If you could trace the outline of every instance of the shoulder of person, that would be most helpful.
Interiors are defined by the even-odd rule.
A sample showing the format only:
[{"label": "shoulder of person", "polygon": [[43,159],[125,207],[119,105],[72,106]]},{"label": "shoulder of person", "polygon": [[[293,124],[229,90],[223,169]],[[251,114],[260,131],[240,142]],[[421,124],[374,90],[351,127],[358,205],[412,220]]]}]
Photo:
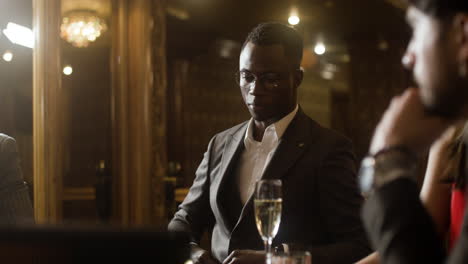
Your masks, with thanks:
[{"label": "shoulder of person", "polygon": [[16,142],[14,138],[2,133],[0,133],[0,151],[3,152],[15,152],[17,151]]},{"label": "shoulder of person", "polygon": [[220,132],[214,135],[213,138],[217,138],[219,141],[220,139],[222,140],[228,136],[231,136],[240,133],[244,129],[247,127],[248,123],[251,120],[247,120],[230,128]]},{"label": "shoulder of person", "polygon": [[324,144],[330,145],[341,144],[347,144],[345,145],[351,144],[351,139],[340,132],[336,130],[326,127],[320,124],[307,115],[305,115],[309,123],[311,128],[309,132],[311,137],[316,137],[316,141],[318,141]]}]

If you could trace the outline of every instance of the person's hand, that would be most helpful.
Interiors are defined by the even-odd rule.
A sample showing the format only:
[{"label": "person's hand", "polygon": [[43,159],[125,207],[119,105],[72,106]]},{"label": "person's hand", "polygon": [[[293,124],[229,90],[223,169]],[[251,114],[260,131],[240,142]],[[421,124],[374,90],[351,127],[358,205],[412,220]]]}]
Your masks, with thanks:
[{"label": "person's hand", "polygon": [[223,264],[264,264],[265,262],[265,253],[264,251],[244,250],[234,250],[223,262]]},{"label": "person's hand", "polygon": [[460,132],[465,124],[466,121],[462,120],[459,122],[454,124],[446,129],[443,133],[432,145],[430,150],[432,153],[443,154],[448,157],[450,155],[446,154],[451,150],[451,146],[452,148],[456,137],[459,136]]},{"label": "person's hand", "polygon": [[402,95],[394,97],[389,107],[384,114],[374,133],[370,148],[370,153],[373,154],[385,148],[392,146],[402,145],[419,154],[428,150],[432,143],[441,135],[443,131],[455,121],[427,115],[425,111],[417,90],[413,88],[408,88]]},{"label": "person's hand", "polygon": [[194,264],[219,264],[209,253],[209,252],[203,249],[196,246],[192,246],[191,258]]},{"label": "person's hand", "polygon": [[354,264],[379,264],[380,262],[379,258],[379,254],[377,252],[373,252],[373,253],[364,258]]}]

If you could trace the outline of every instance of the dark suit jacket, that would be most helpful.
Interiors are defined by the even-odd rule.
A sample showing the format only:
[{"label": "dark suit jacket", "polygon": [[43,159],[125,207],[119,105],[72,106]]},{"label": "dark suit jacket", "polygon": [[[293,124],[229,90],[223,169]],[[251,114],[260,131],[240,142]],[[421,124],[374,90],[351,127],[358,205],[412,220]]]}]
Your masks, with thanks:
[{"label": "dark suit jacket", "polygon": [[[468,263],[468,210],[465,209],[465,213],[463,225],[459,240],[447,260],[446,249],[443,242],[445,239],[438,236],[432,219],[424,207],[419,197],[419,189],[416,183],[409,178],[400,178],[389,183],[376,190],[374,194],[367,200],[363,208],[362,215],[366,227],[375,249],[379,252],[381,263],[387,264],[426,263],[435,263],[439,264],[444,263],[457,264]],[[466,166],[468,164],[465,159],[465,176],[467,175],[468,169]],[[405,170],[397,173],[406,174]]]},{"label": "dark suit jacket", "polygon": [[[262,178],[283,179],[283,209],[279,231],[272,244],[287,243],[299,243],[306,246],[311,252],[314,264],[327,263],[352,263],[370,252],[359,215],[362,198],[358,191],[355,176],[355,159],[350,141],[334,132],[319,125],[299,110],[282,137],[277,149],[264,173]],[[244,148],[243,141],[248,122],[244,122],[213,137],[198,169],[192,187],[169,225],[169,230],[191,232],[194,242],[198,243],[203,232],[207,229],[212,229],[212,253],[215,258],[222,262],[233,249],[263,249],[263,243],[255,226],[252,197],[236,214],[236,205],[240,199],[232,180],[239,156]]]},{"label": "dark suit jacket", "polygon": [[15,140],[7,135],[0,133],[0,225],[7,224],[30,224],[34,222],[34,218],[33,209],[26,182],[24,182],[19,162],[18,154]]}]

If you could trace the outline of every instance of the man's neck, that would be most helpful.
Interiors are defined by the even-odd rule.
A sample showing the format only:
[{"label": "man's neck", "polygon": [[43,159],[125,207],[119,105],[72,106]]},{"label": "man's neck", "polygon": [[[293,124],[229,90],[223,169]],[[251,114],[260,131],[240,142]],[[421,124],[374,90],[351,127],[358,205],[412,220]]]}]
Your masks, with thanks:
[{"label": "man's neck", "polygon": [[255,141],[261,142],[262,141],[265,129],[270,125],[279,120],[279,119],[277,120],[260,121],[254,120],[254,122],[253,137]]},{"label": "man's neck", "polygon": [[295,111],[296,107],[298,107],[296,103],[295,107],[283,114],[279,117],[277,117],[262,121],[256,120],[254,118],[253,122],[254,128],[252,132],[253,139],[258,142],[261,142],[263,138],[264,133],[267,127],[281,120],[294,111]]}]

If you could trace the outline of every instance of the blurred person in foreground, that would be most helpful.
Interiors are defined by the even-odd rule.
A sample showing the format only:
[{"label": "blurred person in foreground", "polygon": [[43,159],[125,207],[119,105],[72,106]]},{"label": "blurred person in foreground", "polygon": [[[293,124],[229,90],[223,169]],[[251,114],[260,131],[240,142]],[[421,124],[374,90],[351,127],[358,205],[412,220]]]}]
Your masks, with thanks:
[{"label": "blurred person in foreground", "polygon": [[403,65],[412,72],[418,88],[409,88],[401,95],[395,97],[386,111],[376,129],[371,144],[369,154],[362,162],[359,174],[363,191],[370,194],[362,210],[362,216],[368,233],[374,247],[378,252],[381,263],[456,263],[468,263],[468,224],[466,212],[459,240],[448,257],[445,248],[444,239],[439,233],[429,213],[420,201],[418,185],[416,181],[418,161],[421,157],[448,127],[468,117],[468,0],[408,0],[407,19],[414,33],[403,58]]},{"label": "blurred person in foreground", "polygon": [[[343,136],[319,125],[303,112],[297,101],[297,90],[302,81],[304,71],[300,68],[303,48],[302,37],[294,28],[278,23],[263,23],[254,28],[247,37],[241,49],[237,79],[244,102],[252,118],[213,137],[198,169],[192,187],[169,225],[169,230],[190,232],[193,236],[192,257],[195,263],[219,263],[230,264],[265,263],[264,244],[256,228],[252,195],[255,182],[260,179],[282,179],[282,210],[279,230],[273,241],[273,247],[297,249],[298,245],[303,249],[310,250],[313,264],[328,263],[340,263],[347,264],[356,261],[371,252],[360,219],[359,211],[362,204],[362,197],[359,192],[356,179],[356,162],[350,141]],[[211,231],[211,250],[199,247],[200,238],[205,231]]]},{"label": "blurred person in foreground", "polygon": [[[466,192],[465,165],[466,146],[464,142],[466,139],[466,129],[468,129],[468,123],[462,122],[456,125],[449,127],[439,139],[433,143],[429,151],[426,169],[422,186],[420,193],[420,198],[424,206],[432,218],[436,229],[440,237],[444,239],[444,244],[446,244],[446,251],[450,252],[453,248],[460,235],[463,219],[466,201]],[[379,264],[378,252],[375,252],[355,264]]]},{"label": "blurred person in foreground", "polygon": [[34,216],[32,204],[29,193],[29,189],[27,183],[24,181],[21,168],[15,139],[7,135],[0,133],[0,226],[5,225],[26,225],[34,223]]}]

